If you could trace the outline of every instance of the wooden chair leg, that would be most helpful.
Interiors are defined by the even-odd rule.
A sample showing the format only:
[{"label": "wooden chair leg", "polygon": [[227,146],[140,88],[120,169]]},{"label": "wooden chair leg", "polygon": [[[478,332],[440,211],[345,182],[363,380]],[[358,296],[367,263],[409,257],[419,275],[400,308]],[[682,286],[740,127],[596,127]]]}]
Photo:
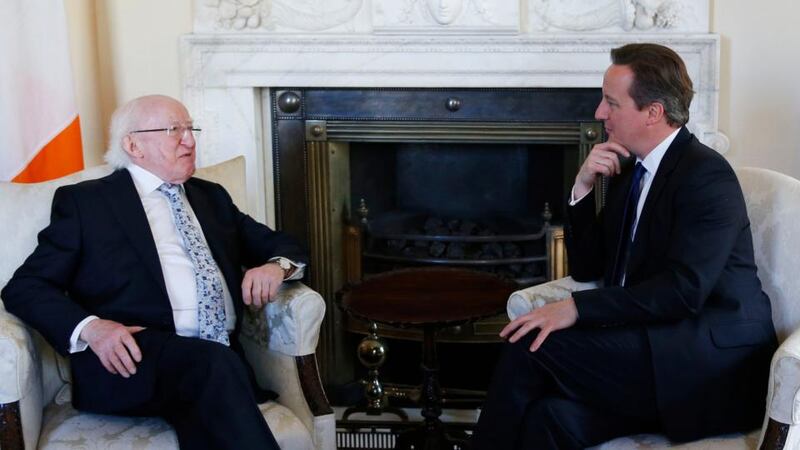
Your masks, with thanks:
[{"label": "wooden chair leg", "polygon": [[759,450],[782,450],[784,449],[790,426],[791,425],[782,423],[770,418],[768,422],[763,442]]},{"label": "wooden chair leg", "polygon": [[302,390],[311,411],[314,416],[319,416],[334,413],[327,398],[321,383],[315,354],[310,355],[296,356],[295,361],[297,366]]},{"label": "wooden chair leg", "polygon": [[22,432],[20,409],[19,402],[11,402],[13,403],[0,404],[0,447],[4,450],[24,450],[24,442]]}]

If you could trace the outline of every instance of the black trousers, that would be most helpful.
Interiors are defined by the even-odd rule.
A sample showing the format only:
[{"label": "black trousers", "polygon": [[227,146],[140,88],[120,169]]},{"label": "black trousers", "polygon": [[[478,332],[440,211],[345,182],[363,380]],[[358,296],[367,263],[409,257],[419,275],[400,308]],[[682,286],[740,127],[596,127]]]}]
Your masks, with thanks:
[{"label": "black trousers", "polygon": [[90,349],[72,356],[74,405],[78,409],[92,412],[140,416],[161,416],[175,428],[181,450],[224,449],[280,449],[258,407],[247,367],[238,354],[226,346],[201,339],[181,337],[173,333],[146,329],[134,335],[143,355],[142,361],[137,365],[137,373],[128,379],[107,372]]},{"label": "black trousers", "polygon": [[619,436],[656,431],[658,427],[649,345],[644,331],[639,328],[614,327],[591,329],[570,328],[551,333],[537,352],[530,352],[529,348],[537,332],[532,332],[514,344],[505,344],[488,392],[473,439],[473,447],[480,450],[525,449],[584,449]]}]

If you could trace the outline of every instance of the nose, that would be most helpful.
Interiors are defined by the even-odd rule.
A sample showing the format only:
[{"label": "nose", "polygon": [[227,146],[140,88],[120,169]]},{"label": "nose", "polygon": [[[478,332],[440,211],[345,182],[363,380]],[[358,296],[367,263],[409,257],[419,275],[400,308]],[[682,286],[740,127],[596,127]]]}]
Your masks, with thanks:
[{"label": "nose", "polygon": [[594,115],[597,120],[606,120],[608,117],[608,105],[604,98],[599,104],[596,110]]},{"label": "nose", "polygon": [[183,134],[181,140],[181,144],[187,147],[192,148],[196,145],[196,141],[192,131],[190,130],[192,129],[187,128]]}]

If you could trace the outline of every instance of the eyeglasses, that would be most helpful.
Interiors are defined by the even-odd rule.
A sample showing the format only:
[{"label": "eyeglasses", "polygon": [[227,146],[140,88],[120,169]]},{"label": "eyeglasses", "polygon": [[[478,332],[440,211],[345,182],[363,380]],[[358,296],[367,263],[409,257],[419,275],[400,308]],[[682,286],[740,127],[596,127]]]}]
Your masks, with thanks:
[{"label": "eyeglasses", "polygon": [[139,133],[158,132],[166,132],[167,136],[175,138],[178,137],[182,140],[186,138],[191,133],[193,137],[202,131],[198,128],[193,128],[193,126],[171,126],[166,128],[149,129],[139,130],[130,131],[131,134]]}]

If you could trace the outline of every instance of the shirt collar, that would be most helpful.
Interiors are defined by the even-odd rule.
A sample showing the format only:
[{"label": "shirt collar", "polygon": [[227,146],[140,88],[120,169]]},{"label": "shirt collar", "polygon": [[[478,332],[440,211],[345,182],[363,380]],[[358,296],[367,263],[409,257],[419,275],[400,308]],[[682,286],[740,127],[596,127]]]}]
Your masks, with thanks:
[{"label": "shirt collar", "polygon": [[675,130],[662,141],[643,159],[637,158],[637,162],[640,162],[645,168],[650,175],[654,175],[656,172],[667,150],[681,129],[680,127]]},{"label": "shirt collar", "polygon": [[[130,164],[126,167],[129,172],[133,180],[136,189],[140,197],[145,197],[158,189],[165,181],[161,180],[158,176],[135,164]],[[183,188],[182,183],[179,187]]]}]

